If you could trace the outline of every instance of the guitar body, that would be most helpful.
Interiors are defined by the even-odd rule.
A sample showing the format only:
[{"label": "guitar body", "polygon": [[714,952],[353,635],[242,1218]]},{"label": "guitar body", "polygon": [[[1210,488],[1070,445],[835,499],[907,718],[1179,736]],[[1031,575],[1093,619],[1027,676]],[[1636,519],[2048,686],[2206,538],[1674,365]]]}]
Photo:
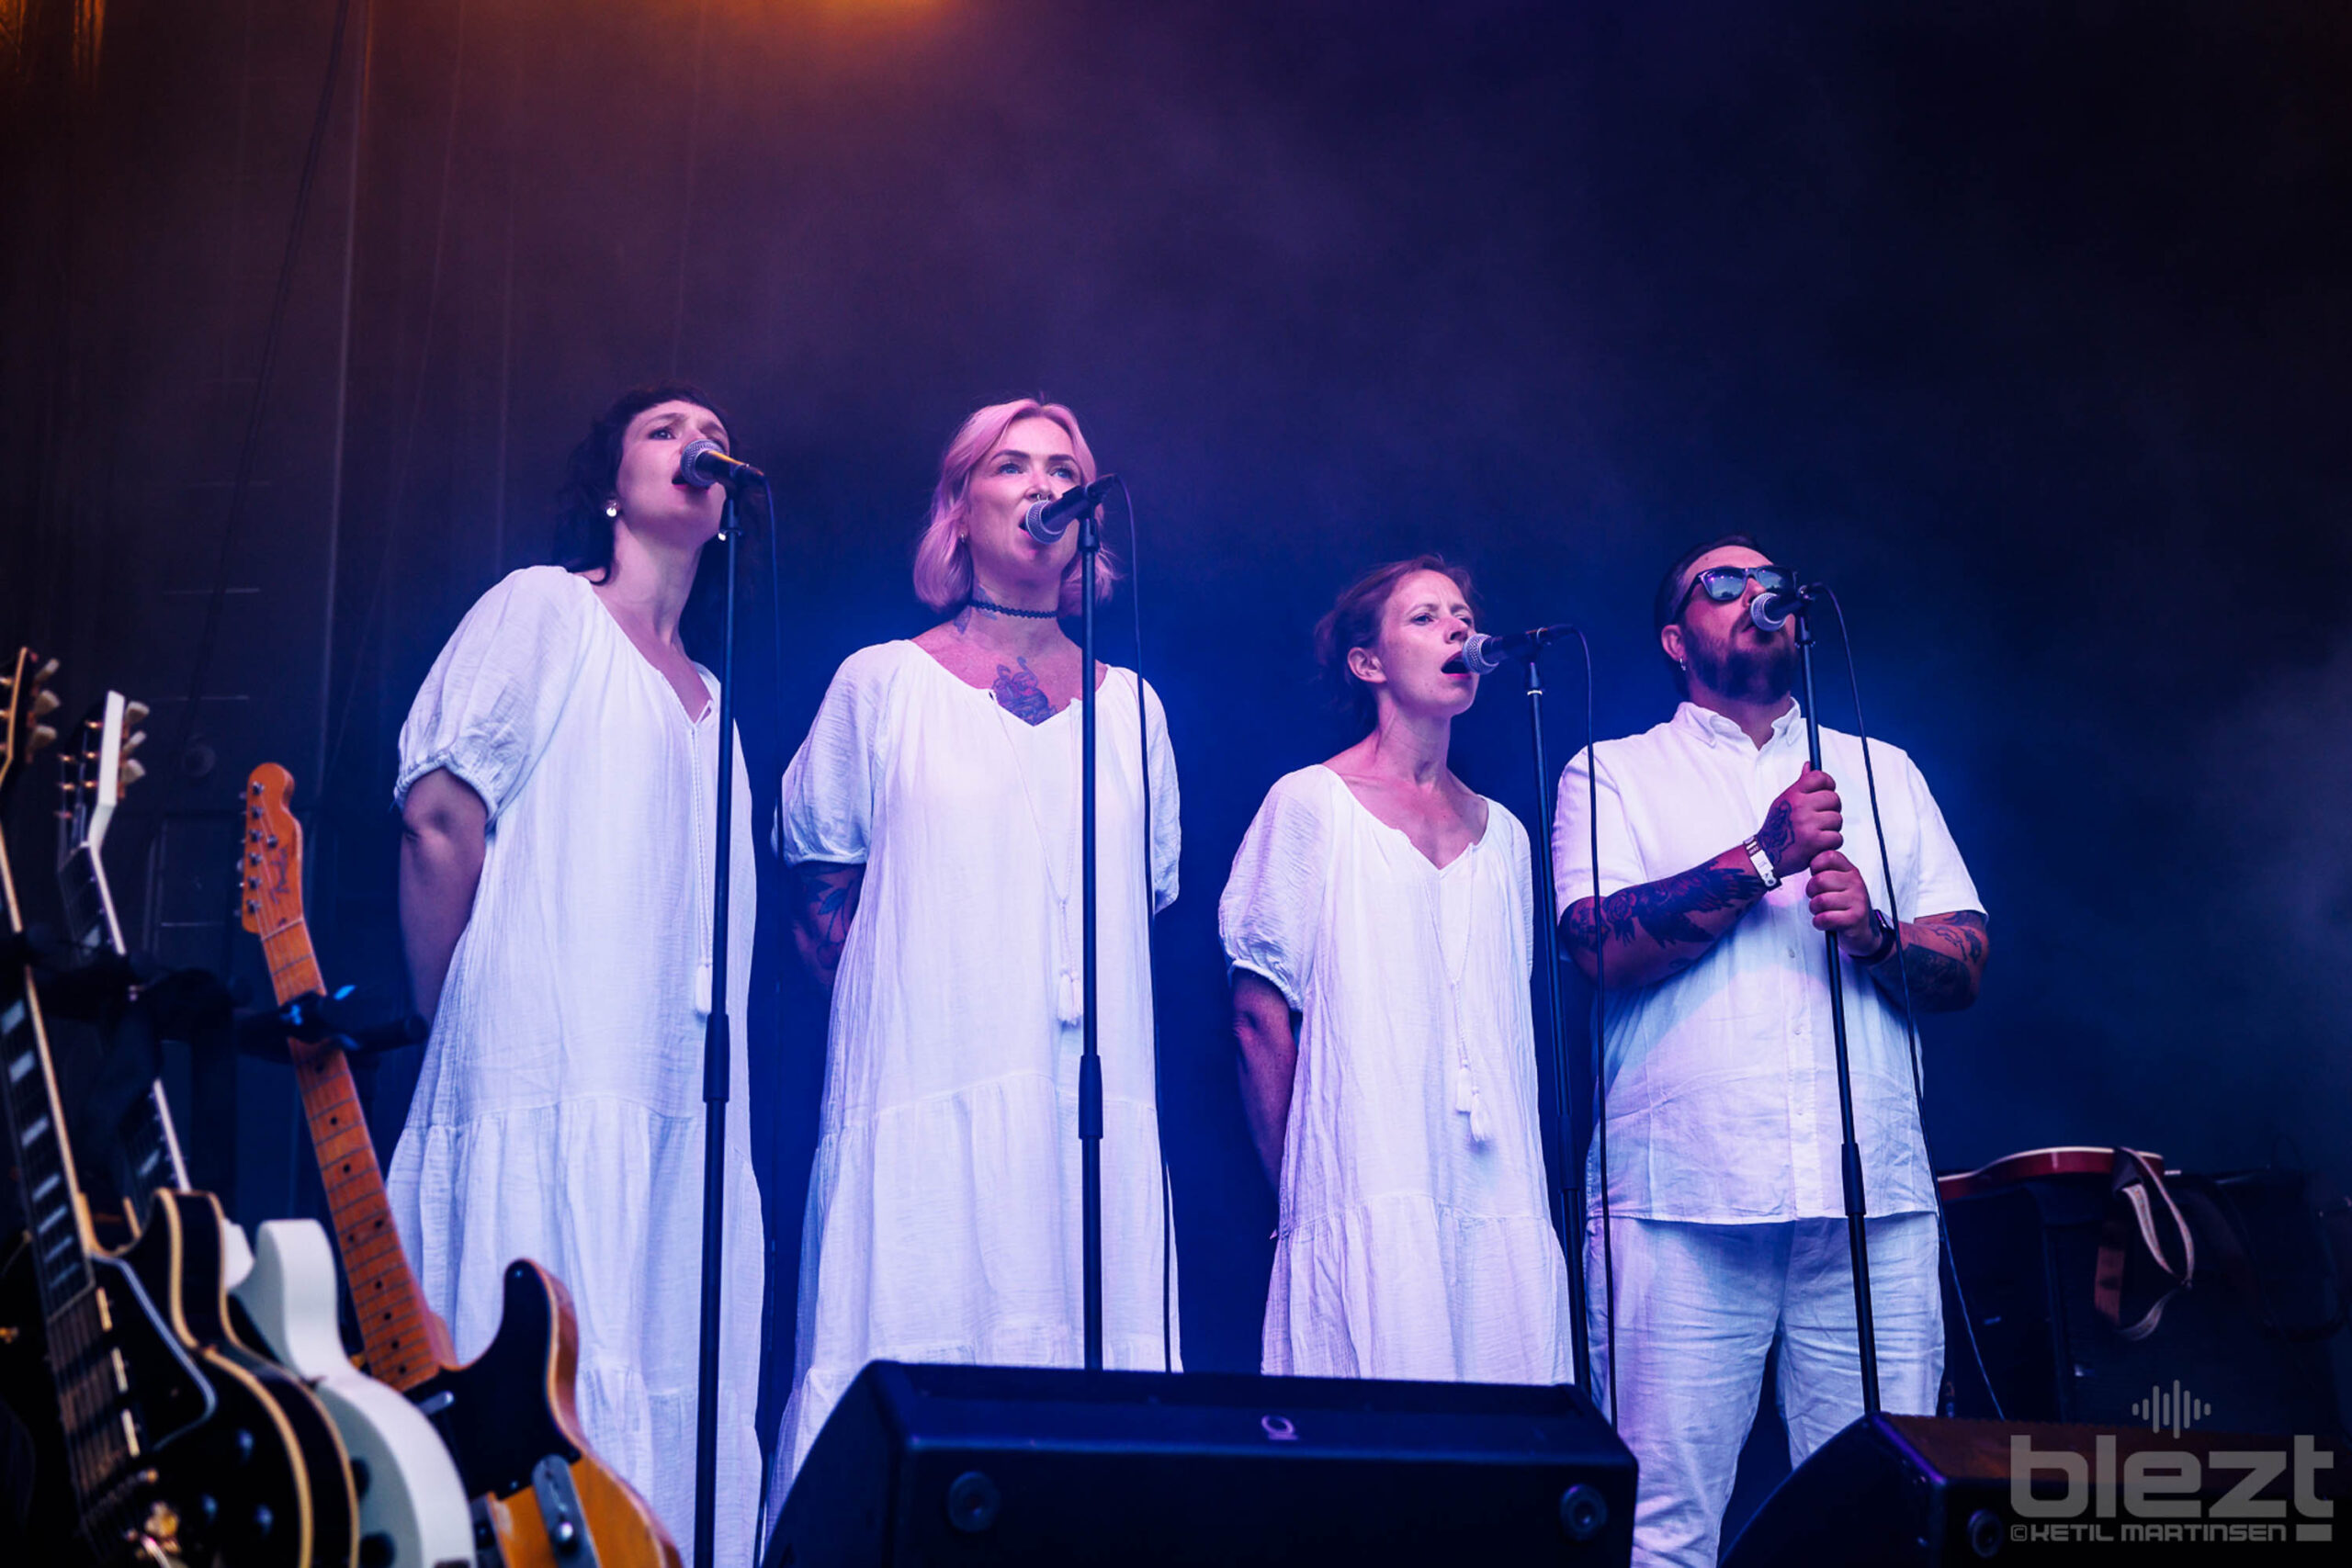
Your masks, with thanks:
[{"label": "guitar body", "polygon": [[573,1394],[578,1352],[578,1326],[561,1281],[537,1263],[520,1259],[506,1267],[499,1329],[483,1355],[465,1366],[443,1371],[407,1393],[433,1420],[455,1460],[467,1493],[487,1499],[507,1567],[568,1562],[566,1525],[585,1530],[604,1568],[680,1568],[680,1553],[640,1495],[592,1453],[579,1426]]},{"label": "guitar body", "polygon": [[468,1495],[447,1448],[428,1418],[404,1396],[355,1369],[343,1347],[338,1324],[338,1276],[332,1243],[316,1222],[284,1220],[262,1224],[255,1236],[253,1268],[231,1292],[276,1359],[308,1383],[334,1423],[352,1459],[359,1508],[362,1561],[371,1568],[473,1568],[474,1546]]},{"label": "guitar body", "polygon": [[25,1562],[107,1564],[153,1562],[136,1546],[135,1532],[163,1515],[177,1519],[177,1557],[193,1567],[218,1563],[275,1568],[319,1563],[301,1528],[307,1485],[304,1463],[266,1379],[184,1345],[136,1269],[121,1258],[94,1258],[112,1329],[105,1348],[119,1357],[131,1392],[127,1401],[144,1449],[138,1466],[99,1480],[89,1537],[81,1534],[76,1491],[51,1371],[28,1238],[18,1239],[0,1279],[0,1393],[29,1430],[33,1444],[35,1488]]},{"label": "guitar body", "polygon": [[229,1315],[224,1267],[232,1246],[218,1201],[209,1193],[160,1190],[151,1199],[146,1225],[121,1259],[142,1286],[185,1351],[197,1361],[224,1404],[232,1389],[242,1390],[241,1420],[223,1428],[220,1411],[201,1430],[210,1431],[206,1452],[267,1454],[270,1464],[270,1494],[223,1510],[221,1521],[234,1529],[229,1561],[303,1568],[353,1568],[358,1556],[358,1509],[346,1450],[330,1416],[304,1383],[237,1336]]},{"label": "guitar body", "polygon": [[[2080,1175],[2109,1176],[2114,1172],[2119,1156],[2117,1148],[2073,1145],[2044,1148],[2011,1154],[1969,1172],[1939,1176],[1935,1179],[1939,1198],[1948,1201],[1996,1190],[2022,1181]],[[2160,1171],[2164,1166],[2161,1156],[2146,1156]]]},{"label": "guitar body", "polygon": [[[473,1508],[475,1551],[508,1568],[565,1568],[591,1558],[602,1568],[679,1568],[678,1551],[643,1499],[594,1453],[579,1426],[574,1399],[579,1333],[565,1287],[538,1264],[520,1259],[505,1267],[500,1325],[487,1351],[469,1366],[450,1367],[446,1330],[430,1310],[398,1243],[364,1113],[344,1053],[334,1043],[294,1037],[288,1044],[362,1337],[365,1370],[417,1404],[445,1442]],[[326,994],[301,907],[300,826],[289,807],[294,781],[281,766],[265,761],[247,779],[243,924],[260,941],[279,1004]]]}]

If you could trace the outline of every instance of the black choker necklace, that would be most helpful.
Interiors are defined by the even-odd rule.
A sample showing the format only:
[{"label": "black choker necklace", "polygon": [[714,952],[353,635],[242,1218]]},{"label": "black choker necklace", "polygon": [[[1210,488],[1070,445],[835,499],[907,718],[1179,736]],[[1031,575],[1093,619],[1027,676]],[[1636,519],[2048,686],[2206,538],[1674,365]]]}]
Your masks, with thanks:
[{"label": "black choker necklace", "polygon": [[1013,617],[1038,620],[1057,620],[1060,618],[1059,609],[1044,611],[1025,609],[995,604],[973,591],[967,597],[967,603],[968,607]]}]

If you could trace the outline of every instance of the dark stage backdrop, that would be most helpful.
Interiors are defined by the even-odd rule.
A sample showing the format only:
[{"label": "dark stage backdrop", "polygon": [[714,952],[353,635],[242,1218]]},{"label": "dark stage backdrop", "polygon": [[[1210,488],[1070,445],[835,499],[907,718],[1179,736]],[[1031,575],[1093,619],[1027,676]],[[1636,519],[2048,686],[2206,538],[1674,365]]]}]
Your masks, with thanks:
[{"label": "dark stage backdrop", "polygon": [[[0,358],[0,629],[66,654],[72,701],[118,683],[154,701],[155,761],[114,852],[143,940],[182,961],[254,969],[225,916],[236,784],[266,757],[297,772],[317,850],[312,903],[330,974],[398,994],[390,759],[407,700],[459,614],[504,570],[541,558],[558,467],[591,412],[624,383],[677,372],[707,384],[779,488],[774,580],[752,579],[744,724],[763,796],[842,656],[925,626],[906,570],[941,444],[974,405],[1025,392],[1068,400],[1137,497],[1148,671],[1166,697],[1184,789],[1183,897],[1160,925],[1159,989],[1190,1366],[1254,1366],[1272,1208],[1238,1117],[1213,910],[1234,846],[1269,782],[1341,744],[1310,689],[1307,630],[1338,585],[1372,560],[1437,548],[1477,570],[1494,626],[1572,618],[1592,631],[1601,733],[1646,727],[1671,707],[1645,616],[1656,574],[1690,539],[1741,527],[1841,592],[1870,718],[1925,768],[1991,908],[1995,950],[1982,1003],[1927,1027],[1931,1134],[1947,1167],[2048,1143],[2129,1142],[2199,1168],[2295,1162],[2352,1178],[2352,542],[2348,544],[2352,19],[2338,6],[2283,4],[1408,6],[1359,0],[1219,6],[1043,0],[115,0],[82,56],[64,0],[4,6],[6,336]],[[781,964],[771,924],[754,1042],[786,1325],[822,1040],[815,998]],[[312,1199],[282,1077],[256,1063],[210,1089],[177,1066],[202,1168],[254,1219]],[[1532,813],[1521,702],[1504,679],[1460,727],[1456,767],[1471,784]],[[1567,658],[1554,665],[1553,755],[1581,740],[1582,683]],[[373,1112],[388,1155],[414,1061],[376,1068]],[[1134,657],[1126,599],[1109,618],[1115,656]],[[1833,656],[1827,716],[1852,717]]]}]

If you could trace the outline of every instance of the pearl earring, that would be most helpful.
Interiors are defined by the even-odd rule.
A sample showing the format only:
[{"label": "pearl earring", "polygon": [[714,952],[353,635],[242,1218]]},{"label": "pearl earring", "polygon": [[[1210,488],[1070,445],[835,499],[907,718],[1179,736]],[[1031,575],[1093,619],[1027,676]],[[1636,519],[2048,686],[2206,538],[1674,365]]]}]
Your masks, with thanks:
[{"label": "pearl earring", "polygon": [[605,510],[605,513],[608,519],[617,519],[620,513],[620,509],[616,499],[607,501]]}]

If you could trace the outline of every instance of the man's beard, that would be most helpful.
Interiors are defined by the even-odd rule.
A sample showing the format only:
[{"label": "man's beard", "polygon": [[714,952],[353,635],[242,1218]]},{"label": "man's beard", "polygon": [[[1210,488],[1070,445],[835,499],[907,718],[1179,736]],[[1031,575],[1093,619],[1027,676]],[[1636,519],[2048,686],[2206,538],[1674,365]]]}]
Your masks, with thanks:
[{"label": "man's beard", "polygon": [[1772,703],[1791,694],[1798,655],[1792,639],[1777,637],[1763,642],[1744,642],[1736,626],[1721,648],[1709,648],[1696,638],[1688,643],[1687,655],[1692,678],[1713,691],[1737,701],[1759,704]]}]

